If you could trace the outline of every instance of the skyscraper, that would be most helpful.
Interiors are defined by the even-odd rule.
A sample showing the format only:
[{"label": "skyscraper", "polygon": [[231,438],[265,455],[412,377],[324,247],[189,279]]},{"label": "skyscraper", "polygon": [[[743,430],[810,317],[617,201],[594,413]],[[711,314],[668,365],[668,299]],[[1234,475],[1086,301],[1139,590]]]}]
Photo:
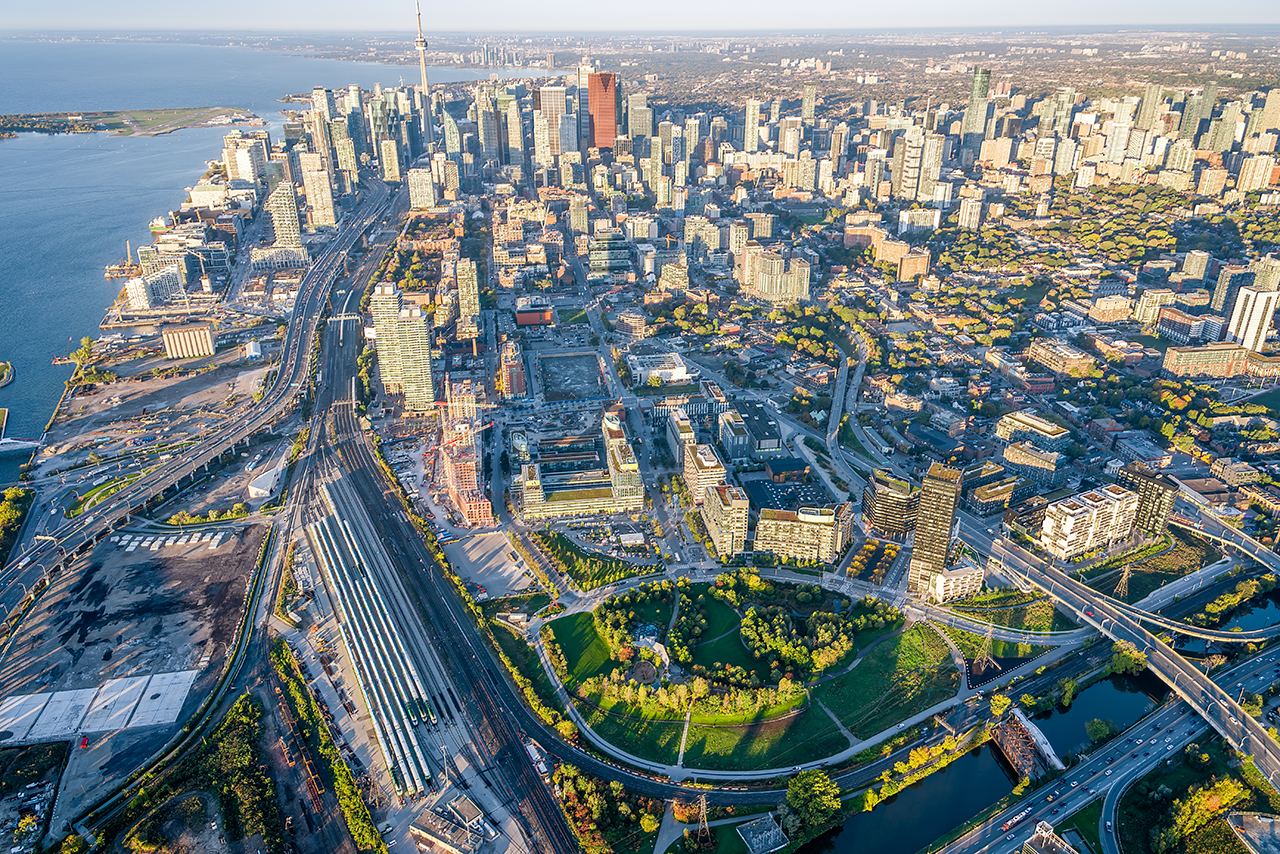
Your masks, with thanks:
[{"label": "skyscraper", "polygon": [[808,83],[803,85],[802,92],[802,97],[801,120],[806,125],[813,126],[815,119],[816,93],[816,84]]},{"label": "skyscraper", "polygon": [[578,141],[574,148],[585,150],[590,144],[589,95],[589,76],[597,71],[589,57],[584,57],[577,68],[577,108],[576,112]]},{"label": "skyscraper", "polygon": [[1159,110],[1164,106],[1164,94],[1163,85],[1156,83],[1149,83],[1145,88],[1137,118],[1137,127],[1146,130],[1153,130]]},{"label": "skyscraper", "polygon": [[1271,326],[1280,292],[1255,286],[1242,286],[1236,294],[1228,326],[1228,337],[1252,351],[1258,352],[1262,350]]},{"label": "skyscraper", "polygon": [[990,87],[990,69],[975,67],[969,102],[964,116],[963,133],[963,146],[976,154],[986,136],[988,124],[989,102],[988,95]]},{"label": "skyscraper", "polygon": [[430,345],[430,319],[417,308],[403,308],[401,292],[394,285],[382,284],[376,287],[370,299],[370,310],[374,323],[379,364],[379,374],[387,393],[404,395],[405,408],[417,412],[431,412],[435,402],[431,368]]},{"label": "skyscraper", "polygon": [[589,142],[591,147],[599,149],[611,149],[618,134],[618,121],[620,110],[621,96],[617,74],[593,71],[588,77]]},{"label": "skyscraper", "polygon": [[743,152],[757,152],[759,145],[760,103],[757,99],[748,98],[746,102],[744,124],[744,131]]},{"label": "skyscraper", "polygon": [[[560,137],[560,117],[566,113],[566,90],[564,86],[542,86],[537,90],[538,100],[538,108],[546,123],[549,152],[552,157],[557,156],[562,153]],[[571,150],[577,146],[570,146]]]},{"label": "skyscraper", "polygon": [[627,97],[627,134],[633,139],[640,137],[651,137],[653,133],[653,112],[647,103],[647,95],[643,93],[635,93]]},{"label": "skyscraper", "polygon": [[1117,473],[1118,482],[1139,496],[1134,522],[1134,529],[1149,537],[1158,537],[1164,533],[1179,490],[1177,483],[1167,476],[1153,471],[1142,462],[1131,462]]},{"label": "skyscraper", "polygon": [[1213,292],[1210,305],[1212,311],[1218,315],[1231,317],[1238,292],[1243,287],[1253,286],[1255,279],[1255,273],[1246,266],[1226,266],[1221,268],[1218,279]]},{"label": "skyscraper", "polygon": [[949,562],[953,528],[961,490],[962,471],[934,462],[925,476],[919,493],[914,542],[909,569],[909,592],[916,597],[925,597],[930,589],[932,576],[945,570]]},{"label": "skyscraper", "polygon": [[301,247],[300,226],[296,191],[294,185],[287,181],[281,181],[268,199],[266,206],[269,214],[274,247]]}]

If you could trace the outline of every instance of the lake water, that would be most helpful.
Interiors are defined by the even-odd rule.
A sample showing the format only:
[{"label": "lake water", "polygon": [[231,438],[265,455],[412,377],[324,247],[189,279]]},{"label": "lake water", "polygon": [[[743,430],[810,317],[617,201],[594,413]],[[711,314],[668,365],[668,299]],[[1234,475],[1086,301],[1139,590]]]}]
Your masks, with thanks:
[{"label": "lake water", "polygon": [[1143,716],[1168,694],[1168,687],[1149,671],[1137,676],[1113,676],[1095,683],[1077,695],[1068,709],[1057,709],[1034,716],[1032,720],[1045,735],[1060,758],[1086,747],[1089,741],[1085,724],[1094,719],[1111,720],[1119,729],[1126,729]]},{"label": "lake water", "polygon": [[[103,267],[122,258],[127,240],[135,247],[151,242],[147,224],[180,204],[209,161],[221,157],[222,128],[188,130],[153,138],[116,137],[103,134],[54,135],[28,134],[0,141],[0,315],[0,359],[14,362],[17,381],[0,391],[0,407],[10,408],[8,436],[38,438],[58,399],[71,368],[50,365],[53,358],[74,349],[81,337],[99,335],[98,322],[124,282],[103,279]],[[366,89],[417,79],[417,67],[336,61],[236,48],[137,43],[73,44],[5,42],[0,50],[0,114],[210,106],[251,109],[277,129],[281,122],[279,97],[310,91],[316,84],[336,89],[355,83]],[[489,70],[428,69],[432,84],[489,78]],[[25,455],[0,456],[0,481],[13,479]],[[527,77],[533,69],[508,74]]]}]

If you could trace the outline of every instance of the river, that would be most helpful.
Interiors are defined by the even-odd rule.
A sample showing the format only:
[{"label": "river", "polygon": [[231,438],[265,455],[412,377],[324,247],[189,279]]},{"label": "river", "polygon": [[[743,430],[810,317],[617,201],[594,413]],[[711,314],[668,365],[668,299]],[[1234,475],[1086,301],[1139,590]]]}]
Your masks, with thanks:
[{"label": "river", "polygon": [[[0,407],[10,408],[8,436],[38,439],[60,395],[71,368],[50,363],[76,347],[81,337],[99,335],[98,324],[123,282],[103,279],[103,267],[122,258],[127,240],[135,247],[150,242],[148,223],[179,205],[204,170],[206,161],[220,158],[223,129],[190,129],[161,137],[118,137],[100,133],[71,135],[23,134],[0,143],[0,300],[0,360],[13,361],[18,379],[0,392]],[[1,113],[223,106],[249,108],[278,129],[282,95],[309,92],[313,86],[344,87],[354,82],[367,89],[417,79],[416,67],[337,61],[239,48],[122,42],[98,44],[7,41],[0,50]],[[490,70],[429,68],[432,84],[489,78]],[[14,479],[25,454],[0,456],[0,481]],[[537,69],[512,69],[504,76],[530,76]]]},{"label": "river", "polygon": [[[853,816],[840,826],[800,848],[801,854],[860,854],[866,850],[883,854],[914,854],[1010,793],[1016,781],[1014,771],[990,743],[965,755],[947,767],[878,805],[870,812]],[[1056,708],[1032,718],[1061,757],[1087,744],[1085,723],[1095,718],[1108,719],[1122,729],[1134,724],[1169,691],[1158,678],[1148,673],[1136,677],[1114,676],[1100,681],[1079,693],[1069,709]]]}]

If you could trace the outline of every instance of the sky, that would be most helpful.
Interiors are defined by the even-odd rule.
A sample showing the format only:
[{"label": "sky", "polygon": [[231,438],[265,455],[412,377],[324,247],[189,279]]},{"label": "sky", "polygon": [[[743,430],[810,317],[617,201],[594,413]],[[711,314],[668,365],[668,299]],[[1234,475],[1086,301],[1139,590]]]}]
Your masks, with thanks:
[{"label": "sky", "polygon": [[[1153,27],[1184,24],[1280,24],[1280,0],[1234,0],[1224,4],[1192,0],[1075,0],[1065,3],[1037,3],[1024,0],[895,0],[872,2],[844,0],[811,0],[798,8],[775,0],[742,0],[690,3],[685,0],[647,0],[637,3],[566,0],[534,3],[527,0],[487,0],[477,3],[445,3],[429,0],[423,6],[424,29],[431,31],[620,31],[766,30],[952,27],[993,28],[1052,26],[1136,25]],[[227,0],[212,4],[176,3],[171,0],[67,0],[57,3],[8,3],[0,30],[180,29],[317,31],[390,31],[413,27],[413,0]]]}]

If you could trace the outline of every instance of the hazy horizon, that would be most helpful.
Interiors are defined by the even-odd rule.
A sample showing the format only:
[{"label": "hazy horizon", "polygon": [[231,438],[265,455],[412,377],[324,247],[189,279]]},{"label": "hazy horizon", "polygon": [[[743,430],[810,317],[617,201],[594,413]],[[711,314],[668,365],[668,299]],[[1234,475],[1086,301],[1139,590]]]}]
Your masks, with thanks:
[{"label": "hazy horizon", "polygon": [[[990,0],[982,5],[983,20],[973,20],[974,7],[937,0],[922,0],[903,6],[857,9],[836,0],[815,0],[803,25],[788,21],[785,32],[958,29],[983,31],[1033,27],[1117,27],[1146,29],[1267,25],[1280,24],[1280,4],[1272,0],[1244,0],[1229,7],[1230,21],[1222,22],[1223,9],[1194,0],[1130,0],[1106,4],[1095,2],[1040,8],[1019,0]],[[414,25],[414,7],[411,0],[367,0],[354,15],[348,4],[286,0],[266,5],[238,0],[218,4],[213,19],[208,10],[149,0],[128,0],[108,7],[82,0],[48,6],[29,4],[10,9],[2,32],[42,31],[81,32],[92,30],[130,31],[277,32],[371,33],[404,31]],[[423,6],[423,28],[427,32],[628,33],[738,33],[782,31],[773,26],[743,26],[743,22],[769,19],[779,7],[754,0],[732,6],[730,15],[722,5],[692,5],[663,0],[638,12],[632,7],[611,8],[589,0],[566,0],[560,4],[531,6],[511,0],[496,0],[479,8],[461,4]],[[245,26],[227,26],[230,21],[244,22]],[[672,26],[654,26],[655,20]]]}]

